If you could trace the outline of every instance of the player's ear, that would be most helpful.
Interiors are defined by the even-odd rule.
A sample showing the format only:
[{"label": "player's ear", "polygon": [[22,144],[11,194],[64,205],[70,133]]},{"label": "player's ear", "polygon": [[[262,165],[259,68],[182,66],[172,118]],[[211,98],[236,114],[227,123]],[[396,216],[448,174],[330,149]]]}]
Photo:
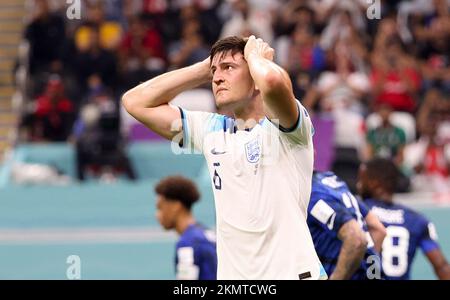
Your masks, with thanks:
[{"label": "player's ear", "polygon": [[181,210],[185,209],[184,204],[183,206],[182,202],[179,201],[175,201],[173,204],[173,210],[177,212],[177,213],[183,211]]}]

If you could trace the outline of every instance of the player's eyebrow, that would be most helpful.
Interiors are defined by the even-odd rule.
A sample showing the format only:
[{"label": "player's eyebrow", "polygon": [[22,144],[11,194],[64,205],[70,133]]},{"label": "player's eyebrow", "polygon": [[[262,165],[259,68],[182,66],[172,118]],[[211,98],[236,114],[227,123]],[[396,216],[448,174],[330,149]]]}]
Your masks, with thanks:
[{"label": "player's eyebrow", "polygon": [[[238,66],[238,65],[235,61],[227,60],[222,60],[224,61],[220,61],[217,65],[220,67],[227,66],[227,65]],[[213,71],[217,69],[217,66],[215,65],[213,65],[209,68],[211,68],[211,71]]]}]

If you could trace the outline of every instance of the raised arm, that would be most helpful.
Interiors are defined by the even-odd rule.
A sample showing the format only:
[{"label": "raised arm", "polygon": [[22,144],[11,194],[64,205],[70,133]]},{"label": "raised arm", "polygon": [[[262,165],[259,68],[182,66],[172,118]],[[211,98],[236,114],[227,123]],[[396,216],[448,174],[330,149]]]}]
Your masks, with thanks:
[{"label": "raised arm", "polygon": [[141,84],[126,92],[122,98],[122,103],[126,110],[135,118],[156,133],[169,140],[182,130],[180,111],[176,108],[169,106],[168,103],[177,95],[182,92],[196,87],[210,81],[211,75],[209,63],[210,59],[208,58],[203,61],[190,66],[163,74]]},{"label": "raised arm", "polygon": [[257,39],[252,35],[247,42],[244,51],[244,56],[248,64],[251,75],[255,83],[256,87],[260,90],[264,104],[264,108],[267,118],[274,120],[279,120],[279,124],[286,129],[292,128],[296,123],[299,117],[299,114],[293,93],[291,81],[286,71],[273,62],[274,50],[266,43],[261,39]]}]

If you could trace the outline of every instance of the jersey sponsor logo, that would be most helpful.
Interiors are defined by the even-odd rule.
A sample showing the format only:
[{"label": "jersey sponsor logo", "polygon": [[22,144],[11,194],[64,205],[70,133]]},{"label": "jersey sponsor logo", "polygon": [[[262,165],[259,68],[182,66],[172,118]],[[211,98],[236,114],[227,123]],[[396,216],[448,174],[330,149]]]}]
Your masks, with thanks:
[{"label": "jersey sponsor logo", "polygon": [[259,161],[261,153],[261,148],[257,139],[255,139],[245,144],[245,148],[247,160],[251,163],[255,163]]},{"label": "jersey sponsor logo", "polygon": [[[314,206],[311,211],[311,215],[317,219],[317,220],[326,225],[332,216],[336,214],[332,207],[329,206],[324,200],[320,199]],[[334,217],[330,225],[333,226],[334,224]]]}]

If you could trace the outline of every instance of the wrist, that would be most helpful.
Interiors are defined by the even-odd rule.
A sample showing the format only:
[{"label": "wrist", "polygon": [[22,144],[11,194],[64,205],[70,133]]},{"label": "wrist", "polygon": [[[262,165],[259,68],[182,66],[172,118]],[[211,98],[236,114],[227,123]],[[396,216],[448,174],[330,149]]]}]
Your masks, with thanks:
[{"label": "wrist", "polygon": [[244,57],[247,62],[248,62],[253,59],[260,57],[255,51],[251,51],[247,53],[244,53]]}]

